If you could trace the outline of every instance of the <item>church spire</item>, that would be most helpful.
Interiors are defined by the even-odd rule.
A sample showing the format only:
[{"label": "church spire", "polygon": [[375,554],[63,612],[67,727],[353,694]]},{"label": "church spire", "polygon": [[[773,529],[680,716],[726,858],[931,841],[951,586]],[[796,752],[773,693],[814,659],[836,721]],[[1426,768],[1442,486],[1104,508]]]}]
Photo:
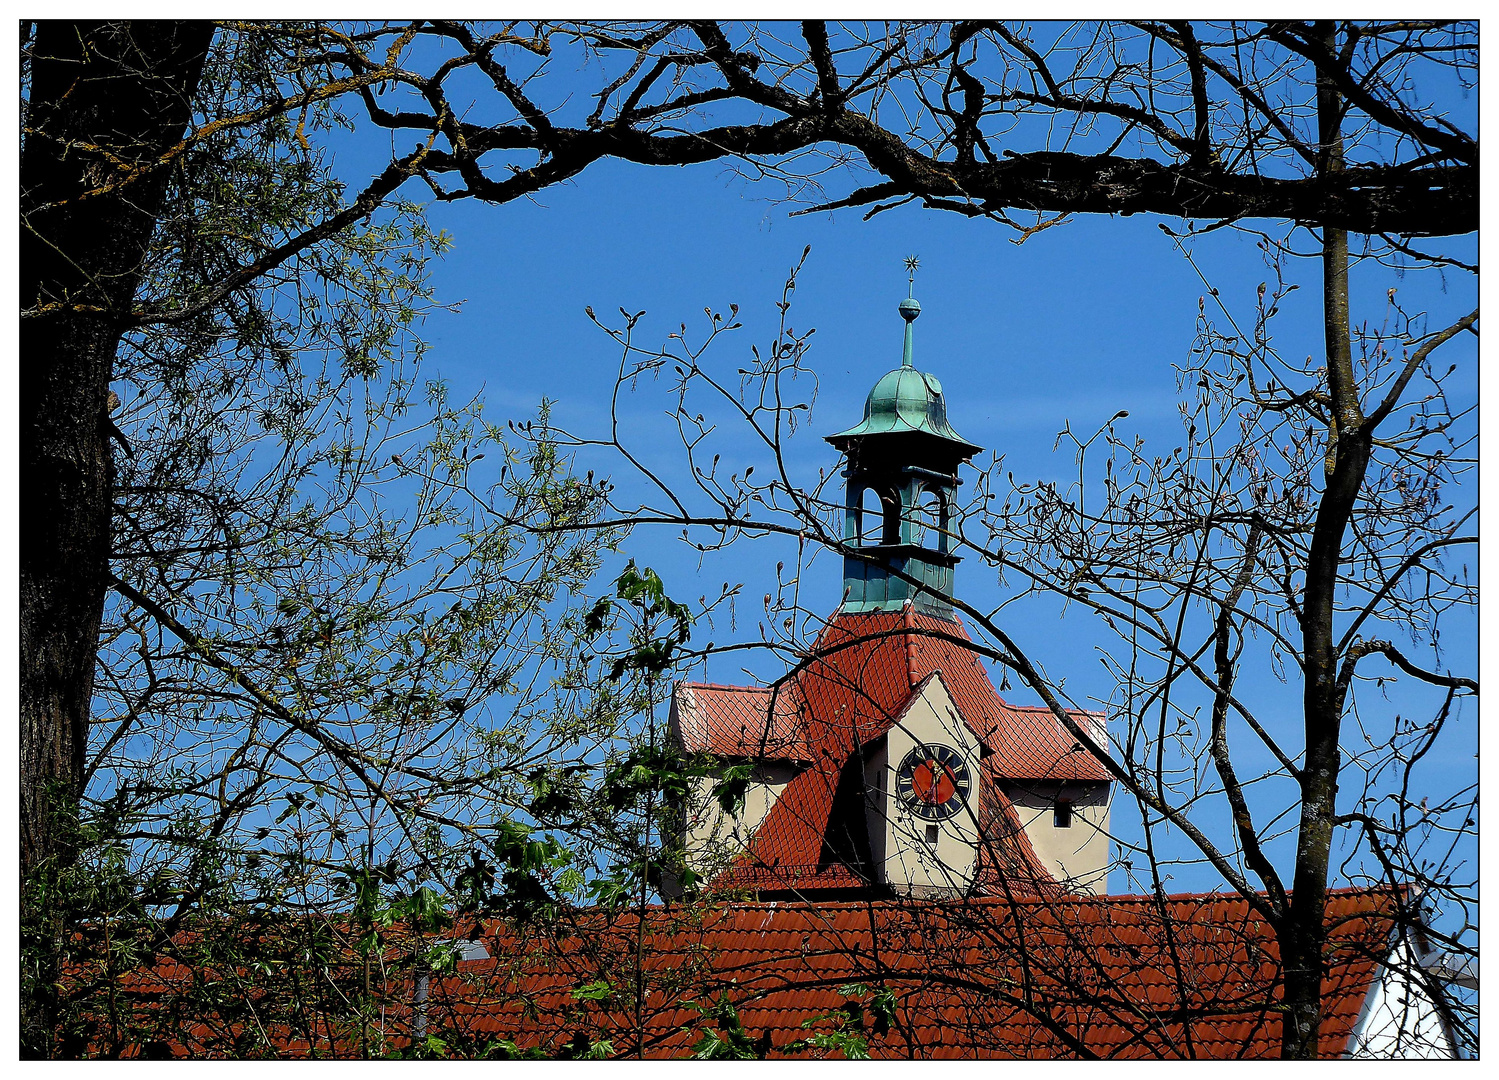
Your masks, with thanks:
[{"label": "church spire", "polygon": [[913,254],[904,260],[908,274],[908,297],[898,305],[900,313],[905,322],[903,358],[901,367],[914,369],[913,350],[914,322],[921,312],[921,305],[913,298],[914,276],[919,266],[919,258]]},{"label": "church spire", "polygon": [[917,261],[914,256],[905,260],[909,274],[908,296],[897,308],[905,323],[902,365],[883,376],[868,394],[862,423],[827,439],[847,456],[845,542],[856,550],[845,557],[844,611],[898,610],[908,601],[933,614],[950,616],[954,566],[960,560],[951,550],[952,503],[958,483],[957,468],[982,449],[963,440],[949,425],[940,381],[914,367],[913,323],[922,309],[912,294]]}]

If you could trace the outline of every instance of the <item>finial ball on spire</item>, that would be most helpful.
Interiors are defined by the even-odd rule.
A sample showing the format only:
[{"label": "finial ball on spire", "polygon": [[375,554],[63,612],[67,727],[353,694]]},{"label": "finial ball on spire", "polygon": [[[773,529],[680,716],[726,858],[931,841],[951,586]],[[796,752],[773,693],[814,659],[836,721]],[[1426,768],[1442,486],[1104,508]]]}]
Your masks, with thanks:
[{"label": "finial ball on spire", "polygon": [[[909,325],[917,318],[921,311],[920,305],[911,295],[914,288],[914,277],[919,265],[919,258],[914,255],[906,256],[904,261],[908,274],[908,298],[902,301],[899,306],[900,313]],[[909,365],[909,340],[907,346],[907,362]]]}]

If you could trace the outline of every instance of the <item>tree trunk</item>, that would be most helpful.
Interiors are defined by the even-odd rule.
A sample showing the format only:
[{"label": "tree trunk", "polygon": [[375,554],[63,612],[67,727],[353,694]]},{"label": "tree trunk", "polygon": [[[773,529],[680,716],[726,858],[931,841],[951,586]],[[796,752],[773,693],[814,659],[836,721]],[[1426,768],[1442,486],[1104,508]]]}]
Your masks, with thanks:
[{"label": "tree trunk", "polygon": [[144,168],[182,139],[213,29],[207,22],[84,22],[42,21],[36,31],[20,176],[21,434],[21,856],[23,880],[51,857],[65,865],[71,854],[63,822],[74,812],[83,775],[96,651],[105,596],[110,547],[111,455],[107,399],[116,349],[141,275],[142,258],[163,203],[168,170]]},{"label": "tree trunk", "polygon": [[[1344,696],[1338,685],[1338,659],[1333,624],[1343,538],[1364,481],[1372,447],[1365,430],[1351,354],[1348,291],[1348,237],[1345,229],[1323,226],[1323,300],[1328,394],[1331,398],[1326,478],[1308,554],[1301,618],[1303,636],[1306,755],[1300,782],[1301,811],[1292,900],[1279,934],[1284,972],[1283,1058],[1313,1059],[1317,1056],[1322,1015],[1321,996],[1325,940],[1325,904],[1341,756],[1339,739]],[[1319,174],[1333,175],[1343,169],[1342,99],[1330,76],[1318,76]],[[1336,30],[1330,20],[1316,23],[1318,35],[1329,50],[1336,51]]]}]

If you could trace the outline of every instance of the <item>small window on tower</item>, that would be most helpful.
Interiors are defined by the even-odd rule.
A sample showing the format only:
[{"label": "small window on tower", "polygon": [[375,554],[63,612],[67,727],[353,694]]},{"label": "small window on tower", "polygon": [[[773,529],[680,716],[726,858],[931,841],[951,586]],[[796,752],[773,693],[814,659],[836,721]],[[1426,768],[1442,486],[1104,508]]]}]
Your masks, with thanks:
[{"label": "small window on tower", "polygon": [[939,827],[935,822],[926,824],[925,833],[925,841],[928,846],[934,847],[937,845],[939,836]]},{"label": "small window on tower", "polygon": [[1056,802],[1054,809],[1054,828],[1071,828],[1073,818],[1073,804],[1070,800],[1060,799]]}]

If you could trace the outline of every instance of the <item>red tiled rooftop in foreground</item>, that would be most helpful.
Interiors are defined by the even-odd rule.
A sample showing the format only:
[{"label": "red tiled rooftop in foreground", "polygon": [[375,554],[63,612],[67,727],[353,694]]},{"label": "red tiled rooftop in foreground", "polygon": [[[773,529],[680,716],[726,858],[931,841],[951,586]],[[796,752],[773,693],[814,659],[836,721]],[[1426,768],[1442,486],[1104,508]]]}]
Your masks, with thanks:
[{"label": "red tiled rooftop in foreground", "polygon": [[[427,1028],[455,1041],[502,1039],[553,1053],[580,1033],[624,1056],[685,1057],[714,1022],[689,1006],[729,998],[752,1039],[767,1039],[770,1053],[831,1024],[822,1018],[843,1006],[848,983],[886,988],[895,1000],[895,1023],[885,1035],[870,1035],[869,1051],[874,1058],[1015,1057],[1247,1058],[1279,1055],[1278,952],[1273,936],[1241,897],[1194,895],[1156,899],[1135,897],[984,900],[955,903],[900,901],[731,904],[707,910],[649,908],[642,926],[632,914],[607,919],[596,912],[579,912],[569,936],[521,935],[496,925],[473,929],[494,958],[460,965],[459,973],[432,980]],[[1326,916],[1329,933],[1321,1055],[1342,1055],[1391,935],[1397,894],[1390,889],[1331,891]],[[125,995],[159,992],[190,976],[186,968],[164,964],[121,981]],[[213,1017],[199,1018],[176,1050],[211,1055],[218,1040],[235,1034]],[[413,1015],[408,986],[397,987],[384,1014],[398,1044]],[[638,1041],[632,995],[637,944],[643,951],[643,1041]],[[582,1001],[573,991],[604,979],[617,988],[615,1001]]]}]

